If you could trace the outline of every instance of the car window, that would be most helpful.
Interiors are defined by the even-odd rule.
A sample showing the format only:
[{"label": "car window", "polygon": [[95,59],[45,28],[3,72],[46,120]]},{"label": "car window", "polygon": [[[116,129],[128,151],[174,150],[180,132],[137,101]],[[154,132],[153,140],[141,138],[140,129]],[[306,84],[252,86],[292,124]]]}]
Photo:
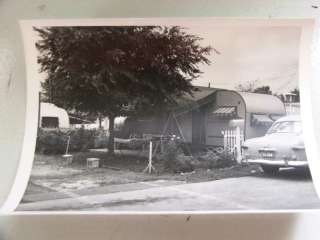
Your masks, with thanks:
[{"label": "car window", "polygon": [[293,121],[285,121],[283,122],[278,122],[272,125],[270,129],[268,130],[267,134],[278,133],[301,133],[302,131],[301,122]]}]

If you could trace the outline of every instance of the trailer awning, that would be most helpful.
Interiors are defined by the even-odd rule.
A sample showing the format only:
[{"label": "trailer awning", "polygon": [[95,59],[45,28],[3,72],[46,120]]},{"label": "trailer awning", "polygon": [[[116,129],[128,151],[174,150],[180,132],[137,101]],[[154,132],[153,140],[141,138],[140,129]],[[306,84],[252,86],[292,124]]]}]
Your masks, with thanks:
[{"label": "trailer awning", "polygon": [[95,122],[93,121],[89,121],[91,120],[84,119],[74,116],[70,114],[69,117],[70,124],[90,124]]},{"label": "trailer awning", "polygon": [[264,114],[252,114],[252,122],[254,125],[258,125],[269,126],[274,122],[268,115]]},{"label": "trailer awning", "polygon": [[225,106],[223,107],[219,107],[215,110],[214,110],[213,114],[221,117],[235,117],[237,115],[236,111],[236,107],[232,106]]}]

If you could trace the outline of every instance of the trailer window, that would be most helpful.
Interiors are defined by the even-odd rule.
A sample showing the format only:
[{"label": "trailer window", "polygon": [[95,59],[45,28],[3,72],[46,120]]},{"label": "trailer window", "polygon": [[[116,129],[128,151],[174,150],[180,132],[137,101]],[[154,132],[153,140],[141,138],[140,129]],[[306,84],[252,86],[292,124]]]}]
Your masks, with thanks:
[{"label": "trailer window", "polygon": [[44,128],[58,128],[59,126],[59,121],[58,117],[42,117],[41,127]]}]

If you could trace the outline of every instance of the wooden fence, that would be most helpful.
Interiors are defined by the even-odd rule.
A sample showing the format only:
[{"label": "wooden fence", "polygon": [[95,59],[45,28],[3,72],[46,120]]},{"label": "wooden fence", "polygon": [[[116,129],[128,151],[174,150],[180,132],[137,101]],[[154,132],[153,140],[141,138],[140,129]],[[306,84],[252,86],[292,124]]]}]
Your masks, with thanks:
[{"label": "wooden fence", "polygon": [[228,129],[222,131],[223,137],[224,149],[227,151],[233,153],[238,163],[239,162],[240,163],[242,159],[242,149],[241,147],[244,141],[244,136],[243,131],[239,128],[241,127],[237,127]]}]

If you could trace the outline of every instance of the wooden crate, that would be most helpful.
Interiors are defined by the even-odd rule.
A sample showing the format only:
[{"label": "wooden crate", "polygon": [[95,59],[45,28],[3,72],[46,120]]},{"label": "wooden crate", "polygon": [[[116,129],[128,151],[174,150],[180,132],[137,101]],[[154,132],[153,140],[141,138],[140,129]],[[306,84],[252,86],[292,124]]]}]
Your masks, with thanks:
[{"label": "wooden crate", "polygon": [[99,167],[99,163],[100,159],[98,158],[87,158],[87,168],[97,168]]}]

